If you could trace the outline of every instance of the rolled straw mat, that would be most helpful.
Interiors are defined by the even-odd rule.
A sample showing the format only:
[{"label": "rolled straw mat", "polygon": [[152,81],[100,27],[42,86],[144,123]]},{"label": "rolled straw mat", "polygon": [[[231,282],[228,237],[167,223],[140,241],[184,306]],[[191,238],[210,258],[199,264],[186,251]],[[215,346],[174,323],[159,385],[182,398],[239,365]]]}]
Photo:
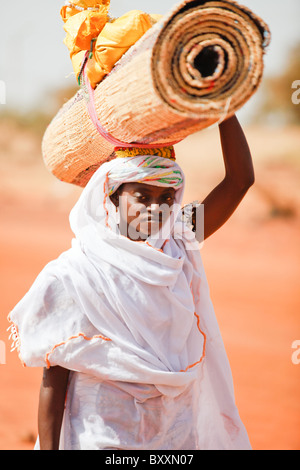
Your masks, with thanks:
[{"label": "rolled straw mat", "polygon": [[[263,59],[264,51],[270,40],[270,33],[267,25],[251,11],[231,0],[212,1],[208,0],[184,0],[155,25],[123,56],[110,73],[96,88],[94,97],[97,116],[101,124],[110,135],[124,143],[167,144],[172,141],[180,141],[192,134],[232,115],[245,104],[256,91],[261,81],[264,67]],[[84,187],[92,175],[100,165],[114,157],[114,145],[106,140],[97,130],[87,110],[86,91],[83,87],[70,101],[65,104],[47,128],[42,144],[44,160],[49,170],[61,180]]]}]

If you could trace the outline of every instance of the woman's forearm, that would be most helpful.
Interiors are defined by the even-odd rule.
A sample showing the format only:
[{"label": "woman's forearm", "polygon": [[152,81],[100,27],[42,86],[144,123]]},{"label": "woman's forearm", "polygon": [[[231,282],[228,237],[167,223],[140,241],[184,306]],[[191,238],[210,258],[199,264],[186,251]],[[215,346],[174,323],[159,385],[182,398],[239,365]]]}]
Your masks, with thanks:
[{"label": "woman's forearm", "polygon": [[234,116],[221,123],[219,128],[224,161],[226,173],[226,177],[233,185],[242,190],[249,189],[254,183],[255,177],[251,153],[247,141],[242,128],[236,116]]},{"label": "woman's forearm", "polygon": [[225,121],[219,126],[223,156],[225,167],[225,177],[221,183],[209,194],[203,202],[204,208],[204,240],[209,237],[225,224],[235,211],[249,189],[254,183],[255,178],[251,154],[245,135],[235,115],[234,116]]},{"label": "woman's forearm", "polygon": [[61,429],[64,411],[65,401],[69,375],[69,371],[59,367],[55,367],[48,370],[44,369],[42,384],[41,384],[38,415],[38,423],[40,447],[41,450],[59,450],[59,445]]}]

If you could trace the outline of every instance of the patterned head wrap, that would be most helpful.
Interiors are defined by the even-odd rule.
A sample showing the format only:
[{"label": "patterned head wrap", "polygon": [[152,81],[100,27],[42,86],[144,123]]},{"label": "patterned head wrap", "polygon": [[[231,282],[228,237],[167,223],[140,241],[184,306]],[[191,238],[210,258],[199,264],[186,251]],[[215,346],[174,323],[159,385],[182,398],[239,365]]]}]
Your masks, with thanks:
[{"label": "patterned head wrap", "polygon": [[165,187],[172,187],[177,190],[183,187],[184,177],[180,168],[175,161],[175,155],[173,147],[166,147],[158,149],[116,149],[116,155],[120,160],[120,164],[113,168],[108,175],[108,194],[111,196],[123,183],[136,182]]}]

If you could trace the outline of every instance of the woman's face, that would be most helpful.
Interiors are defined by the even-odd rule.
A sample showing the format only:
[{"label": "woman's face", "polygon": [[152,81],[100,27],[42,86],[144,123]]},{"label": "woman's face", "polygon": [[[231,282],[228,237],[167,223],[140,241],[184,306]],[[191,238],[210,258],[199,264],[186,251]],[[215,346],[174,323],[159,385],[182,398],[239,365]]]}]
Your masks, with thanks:
[{"label": "woman's face", "polygon": [[121,234],[135,241],[145,240],[150,236],[156,235],[162,228],[166,221],[170,218],[171,208],[175,201],[175,188],[167,188],[149,185],[142,183],[124,183],[111,197],[112,202],[119,208],[120,218],[120,230]]}]

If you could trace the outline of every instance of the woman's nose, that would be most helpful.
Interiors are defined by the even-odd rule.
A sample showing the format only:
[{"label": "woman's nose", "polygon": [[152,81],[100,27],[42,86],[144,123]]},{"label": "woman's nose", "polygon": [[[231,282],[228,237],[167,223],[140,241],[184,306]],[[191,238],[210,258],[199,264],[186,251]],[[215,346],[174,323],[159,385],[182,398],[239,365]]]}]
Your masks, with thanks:
[{"label": "woman's nose", "polygon": [[157,201],[149,203],[147,210],[148,208],[148,212],[149,211],[155,212],[159,210],[160,208],[160,204]]}]

